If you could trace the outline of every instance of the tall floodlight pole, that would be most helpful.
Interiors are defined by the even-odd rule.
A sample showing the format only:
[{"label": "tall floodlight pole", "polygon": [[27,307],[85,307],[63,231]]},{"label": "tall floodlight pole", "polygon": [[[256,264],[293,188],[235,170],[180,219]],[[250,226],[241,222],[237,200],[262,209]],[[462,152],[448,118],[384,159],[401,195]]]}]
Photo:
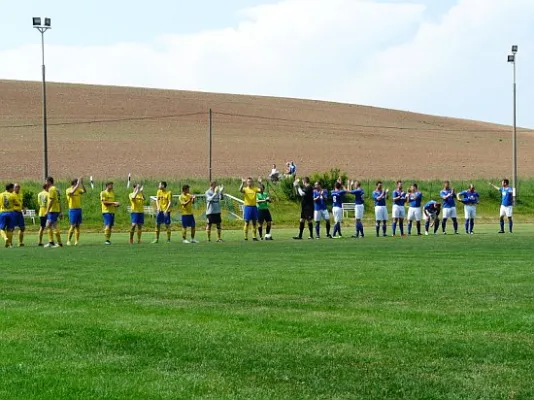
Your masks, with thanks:
[{"label": "tall floodlight pole", "polygon": [[44,18],[43,20],[39,17],[33,17],[33,27],[38,30],[41,34],[42,63],[42,95],[43,117],[43,171],[44,179],[46,179],[48,175],[48,149],[47,126],[47,109],[46,86],[46,72],[45,67],[44,44],[44,33],[49,29],[51,29],[51,18]]},{"label": "tall floodlight pole", "polygon": [[513,64],[513,138],[512,142],[513,148],[513,180],[512,184],[514,200],[514,204],[518,196],[517,184],[517,95],[516,72],[516,57],[518,50],[518,45],[513,45],[511,50],[512,54],[508,56],[508,62]]}]

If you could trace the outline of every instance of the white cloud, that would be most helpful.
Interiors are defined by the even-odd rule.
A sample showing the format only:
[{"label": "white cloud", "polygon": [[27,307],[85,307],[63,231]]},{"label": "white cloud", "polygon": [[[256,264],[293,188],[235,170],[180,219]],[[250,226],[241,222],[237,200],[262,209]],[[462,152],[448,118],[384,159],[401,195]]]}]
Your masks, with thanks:
[{"label": "white cloud", "polygon": [[[284,0],[278,3],[250,8],[241,13],[242,22],[235,27],[186,35],[169,35],[150,39],[144,43],[121,43],[103,47],[87,46],[81,47],[47,46],[48,79],[58,81],[124,85],[299,97],[355,102],[402,109],[506,122],[509,101],[507,85],[511,76],[505,57],[509,46],[516,42],[521,45],[520,59],[523,70],[534,70],[532,59],[534,30],[530,25],[534,14],[534,3],[530,0],[462,0],[438,21],[427,19],[424,5],[407,2],[378,3],[371,0]],[[0,78],[39,80],[39,47],[25,46],[1,53],[0,59],[10,61],[0,64]],[[521,99],[525,104],[531,99],[525,86]]]}]

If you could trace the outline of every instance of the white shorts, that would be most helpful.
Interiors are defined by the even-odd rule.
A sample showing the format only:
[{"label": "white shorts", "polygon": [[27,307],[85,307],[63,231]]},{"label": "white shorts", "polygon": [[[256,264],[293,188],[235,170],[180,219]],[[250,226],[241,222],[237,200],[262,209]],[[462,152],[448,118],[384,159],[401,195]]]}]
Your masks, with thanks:
[{"label": "white shorts", "polygon": [[392,217],[395,218],[400,218],[404,219],[405,217],[405,207],[397,205],[393,205],[392,208]]},{"label": "white shorts", "polygon": [[444,219],[453,218],[457,218],[457,211],[456,207],[451,207],[453,208],[443,208],[442,211],[443,212],[442,217]]},{"label": "white shorts", "polygon": [[388,214],[387,207],[385,206],[375,206],[375,220],[378,221],[387,221],[388,219]]},{"label": "white shorts", "polygon": [[414,221],[414,220],[418,222],[421,221],[422,216],[422,212],[420,207],[410,207],[408,210],[408,218],[406,218],[410,221]]},{"label": "white shorts", "polygon": [[343,218],[343,209],[340,207],[333,207],[332,210],[332,212],[334,220],[335,223],[339,223],[342,222]]},{"label": "white shorts", "polygon": [[319,222],[322,220],[327,221],[331,218],[330,217],[328,210],[315,210],[314,213],[314,220],[315,222]]},{"label": "white shorts", "polygon": [[501,204],[500,211],[500,217],[506,217],[511,218],[513,214],[513,206],[502,206]]},{"label": "white shorts", "polygon": [[364,205],[362,204],[360,205],[355,205],[355,219],[359,219],[359,220],[363,219],[364,211]]},{"label": "white shorts", "polygon": [[431,221],[435,220],[438,216],[438,214],[436,213],[430,213],[430,215],[427,215],[425,212],[424,219],[426,221],[430,220]]},{"label": "white shorts", "polygon": [[476,206],[472,205],[465,205],[464,208],[465,219],[475,219],[476,217]]}]

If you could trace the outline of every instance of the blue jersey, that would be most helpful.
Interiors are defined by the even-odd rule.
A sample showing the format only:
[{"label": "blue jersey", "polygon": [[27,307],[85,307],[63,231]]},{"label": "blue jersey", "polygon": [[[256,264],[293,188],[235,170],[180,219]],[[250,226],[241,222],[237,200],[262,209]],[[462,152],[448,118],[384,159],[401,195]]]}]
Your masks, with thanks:
[{"label": "blue jersey", "polygon": [[[327,209],[328,190],[323,190],[323,194],[322,198],[319,198],[318,197],[320,197],[320,192],[316,190],[313,191],[314,203],[314,209],[317,211],[322,211]],[[318,198],[319,199],[315,200],[317,198]]]},{"label": "blue jersey", "polygon": [[428,211],[430,213],[435,213],[437,210],[433,207],[437,204],[439,204],[436,201],[432,200],[428,202],[424,205],[424,210]]},{"label": "blue jersey", "polygon": [[333,190],[331,193],[332,200],[333,202],[333,207],[337,207],[342,208],[343,197],[346,193],[346,191],[344,190]]},{"label": "blue jersey", "polygon": [[502,187],[500,190],[502,197],[501,205],[506,207],[513,206],[513,189],[509,187]]},{"label": "blue jersey", "polygon": [[413,208],[420,208],[422,203],[423,196],[421,192],[416,192],[414,193],[410,193],[408,196],[409,206]]},{"label": "blue jersey", "polygon": [[364,193],[363,189],[359,188],[356,189],[350,192],[355,198],[355,204],[358,205],[363,205],[364,203]]},{"label": "blue jersey", "polygon": [[377,191],[377,190],[373,192],[373,198],[375,201],[375,206],[386,206],[386,196],[383,197],[383,198],[379,200],[377,199],[386,193],[383,191]]},{"label": "blue jersey", "polygon": [[405,205],[407,199],[406,192],[395,190],[393,193],[393,198],[400,197],[399,199],[393,201],[394,205],[403,206]]},{"label": "blue jersey", "polygon": [[447,196],[451,194],[452,194],[452,190],[448,189],[445,189],[440,192],[440,196],[442,199],[442,206],[445,210],[446,207],[448,209],[453,208],[456,206],[454,197],[453,195],[447,198],[448,199],[443,199],[443,197]]},{"label": "blue jersey", "polygon": [[466,205],[474,205],[478,204],[479,200],[479,194],[476,192],[472,192],[468,190],[464,191],[459,194],[462,198],[463,196],[463,200],[462,202]]}]

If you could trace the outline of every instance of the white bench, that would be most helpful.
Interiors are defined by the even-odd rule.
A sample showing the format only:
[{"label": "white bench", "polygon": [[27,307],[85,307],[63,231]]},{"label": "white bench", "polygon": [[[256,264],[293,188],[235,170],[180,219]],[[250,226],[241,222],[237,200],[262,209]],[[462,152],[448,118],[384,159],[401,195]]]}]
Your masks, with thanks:
[{"label": "white bench", "polygon": [[[155,212],[155,208],[152,206],[144,206],[144,214],[148,215],[151,217],[155,217],[156,213]],[[131,206],[128,206],[127,209],[128,212],[131,213]]]},{"label": "white bench", "polygon": [[343,214],[345,218],[351,217],[350,216],[351,211],[352,213],[355,218],[355,204],[353,203],[344,203],[342,204]]},{"label": "white bench", "polygon": [[36,214],[35,210],[23,210],[23,217],[26,218],[31,219],[34,226],[35,224]]}]

